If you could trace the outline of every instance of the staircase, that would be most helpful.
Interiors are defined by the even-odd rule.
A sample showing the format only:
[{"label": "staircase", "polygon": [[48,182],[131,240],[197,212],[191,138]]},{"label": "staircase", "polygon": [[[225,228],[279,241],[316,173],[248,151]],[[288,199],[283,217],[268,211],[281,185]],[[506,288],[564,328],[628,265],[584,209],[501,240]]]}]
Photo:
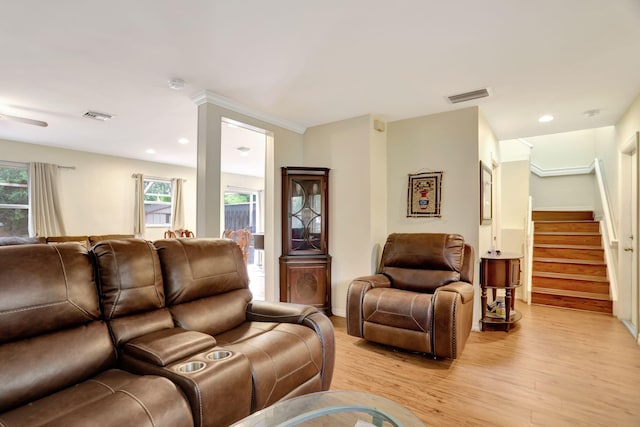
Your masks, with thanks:
[{"label": "staircase", "polygon": [[598,222],[593,220],[593,211],[533,211],[534,230],[531,303],[612,314],[612,302],[609,295],[609,285],[601,237]]}]

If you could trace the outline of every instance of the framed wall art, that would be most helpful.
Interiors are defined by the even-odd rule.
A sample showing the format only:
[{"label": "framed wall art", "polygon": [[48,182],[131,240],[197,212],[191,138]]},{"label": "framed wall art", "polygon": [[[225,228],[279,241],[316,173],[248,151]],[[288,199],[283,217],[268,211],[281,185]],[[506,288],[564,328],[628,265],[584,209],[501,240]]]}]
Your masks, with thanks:
[{"label": "framed wall art", "polygon": [[443,171],[437,172],[426,172],[408,175],[408,190],[407,217],[441,217],[441,191]]},{"label": "framed wall art", "polygon": [[492,219],[492,170],[490,166],[480,161],[480,223],[485,224],[490,223]]}]

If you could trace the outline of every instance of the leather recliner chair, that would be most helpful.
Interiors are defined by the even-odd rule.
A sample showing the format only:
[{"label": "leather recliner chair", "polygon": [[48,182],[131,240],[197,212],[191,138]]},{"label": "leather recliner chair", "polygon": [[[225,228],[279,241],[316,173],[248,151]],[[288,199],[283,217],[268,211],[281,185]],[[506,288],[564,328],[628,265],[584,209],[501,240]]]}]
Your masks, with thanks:
[{"label": "leather recliner chair", "polygon": [[347,294],[347,331],[350,335],[408,350],[430,354],[435,357],[455,359],[461,355],[471,329],[473,313],[473,299],[474,249],[458,234],[406,233],[389,235],[384,248],[378,274],[356,278],[350,283]]}]

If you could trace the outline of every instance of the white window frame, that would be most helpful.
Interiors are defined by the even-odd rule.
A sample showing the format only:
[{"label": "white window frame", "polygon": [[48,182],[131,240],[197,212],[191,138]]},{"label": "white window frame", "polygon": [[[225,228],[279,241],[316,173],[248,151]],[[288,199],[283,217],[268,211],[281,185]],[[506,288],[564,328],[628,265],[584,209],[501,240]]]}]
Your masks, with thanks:
[{"label": "white window frame", "polygon": [[[16,204],[0,203],[0,209],[26,209],[27,219],[29,219],[31,214],[30,202],[29,173],[29,167],[28,163],[16,162],[4,161],[0,161],[0,168],[24,169],[27,174],[27,184],[15,184],[0,182],[0,187],[17,187],[26,188],[28,196],[26,204]],[[30,235],[27,227],[27,232],[25,236]]]},{"label": "white window frame", "polygon": [[[172,226],[173,201],[173,183],[171,179],[143,176],[144,184],[144,188],[143,195],[144,193],[145,221],[145,227],[152,228],[166,228]],[[147,207],[152,205],[163,205],[169,208],[168,222],[164,223],[149,223],[148,220]],[[165,183],[169,185],[169,194],[155,194],[156,196],[169,197],[171,201],[169,202],[159,201],[161,200],[153,201],[147,201],[146,198],[151,187],[155,183]]]}]

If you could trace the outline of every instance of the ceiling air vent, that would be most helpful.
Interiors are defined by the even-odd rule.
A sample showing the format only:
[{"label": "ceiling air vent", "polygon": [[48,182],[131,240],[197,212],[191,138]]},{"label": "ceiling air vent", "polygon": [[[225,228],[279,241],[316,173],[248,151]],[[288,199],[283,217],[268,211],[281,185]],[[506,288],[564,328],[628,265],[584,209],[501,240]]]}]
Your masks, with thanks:
[{"label": "ceiling air vent", "polygon": [[113,116],[108,114],[91,111],[88,111],[83,114],[83,117],[101,121],[106,121],[112,118]]},{"label": "ceiling air vent", "polygon": [[484,88],[482,89],[468,92],[460,94],[449,96],[447,97],[450,102],[455,104],[456,103],[464,102],[480,98],[486,97],[490,95],[488,89]]}]

